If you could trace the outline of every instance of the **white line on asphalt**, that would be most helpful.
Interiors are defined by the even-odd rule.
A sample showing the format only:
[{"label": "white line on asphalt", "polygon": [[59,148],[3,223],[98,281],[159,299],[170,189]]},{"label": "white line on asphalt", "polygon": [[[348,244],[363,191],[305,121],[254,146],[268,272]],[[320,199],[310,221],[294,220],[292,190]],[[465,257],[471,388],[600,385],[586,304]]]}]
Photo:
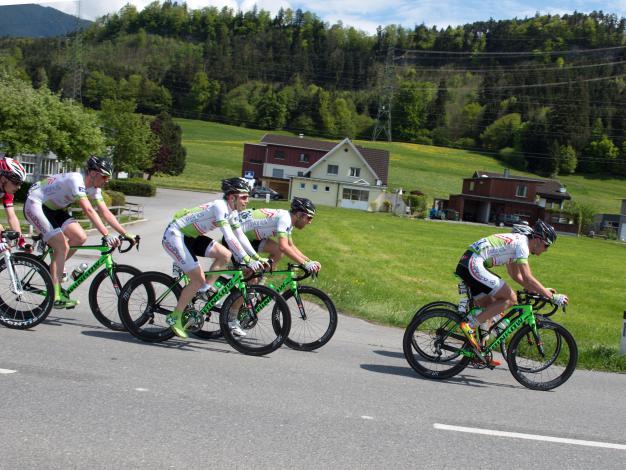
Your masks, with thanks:
[{"label": "white line on asphalt", "polygon": [[366,420],[373,420],[374,418],[370,416],[364,415],[360,417],[363,419]]},{"label": "white line on asphalt", "polygon": [[148,391],[148,389],[146,388],[135,388],[135,391],[144,392]]},{"label": "white line on asphalt", "polygon": [[434,429],[470,433],[495,436],[530,440],[534,440],[566,444],[577,445],[606,448],[622,450],[626,450],[626,445],[620,444],[602,442],[563,438],[548,436],[510,432],[485,429],[456,426],[434,423]]},{"label": "white line on asphalt", "polygon": [[6,369],[0,369],[0,374],[9,374],[17,372],[18,371]]}]

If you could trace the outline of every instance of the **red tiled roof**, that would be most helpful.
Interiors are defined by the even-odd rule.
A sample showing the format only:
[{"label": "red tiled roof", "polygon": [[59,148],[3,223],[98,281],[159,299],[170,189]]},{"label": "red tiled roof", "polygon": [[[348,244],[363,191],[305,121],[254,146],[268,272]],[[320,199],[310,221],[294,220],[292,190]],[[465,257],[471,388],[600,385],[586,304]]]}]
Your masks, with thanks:
[{"label": "red tiled roof", "polygon": [[[338,145],[338,142],[318,140],[314,139],[271,134],[265,134],[260,141],[263,143],[298,148],[324,151],[328,152]],[[380,179],[385,186],[387,184],[389,161],[389,152],[385,150],[366,148],[358,145],[354,145],[363,157]]]}]

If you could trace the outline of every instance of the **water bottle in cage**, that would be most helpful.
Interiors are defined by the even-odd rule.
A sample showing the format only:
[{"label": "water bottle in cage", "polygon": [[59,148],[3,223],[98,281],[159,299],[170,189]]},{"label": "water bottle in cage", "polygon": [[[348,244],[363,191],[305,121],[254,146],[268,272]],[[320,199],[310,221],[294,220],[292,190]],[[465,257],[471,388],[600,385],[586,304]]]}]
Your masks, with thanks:
[{"label": "water bottle in cage", "polygon": [[84,271],[88,268],[88,264],[83,262],[72,271],[72,276],[73,280],[75,280],[82,275]]}]

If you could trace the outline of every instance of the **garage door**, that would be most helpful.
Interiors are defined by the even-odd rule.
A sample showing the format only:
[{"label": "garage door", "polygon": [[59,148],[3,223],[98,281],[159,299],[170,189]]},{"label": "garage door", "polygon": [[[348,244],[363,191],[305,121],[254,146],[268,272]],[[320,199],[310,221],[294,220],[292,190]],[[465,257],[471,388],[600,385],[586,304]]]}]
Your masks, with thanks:
[{"label": "garage door", "polygon": [[369,200],[369,190],[356,189],[350,188],[344,188],[342,194],[341,207],[346,208],[364,210],[368,210]]}]

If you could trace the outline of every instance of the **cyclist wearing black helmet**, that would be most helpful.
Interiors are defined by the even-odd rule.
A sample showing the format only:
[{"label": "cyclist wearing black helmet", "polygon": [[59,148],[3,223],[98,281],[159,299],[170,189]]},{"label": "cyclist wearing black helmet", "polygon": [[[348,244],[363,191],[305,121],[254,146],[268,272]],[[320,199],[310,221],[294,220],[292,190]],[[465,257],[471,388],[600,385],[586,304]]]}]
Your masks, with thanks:
[{"label": "cyclist wearing black helmet", "polygon": [[552,300],[555,305],[563,305],[568,303],[568,297],[563,294],[558,294],[546,288],[533,276],[528,261],[529,255],[542,255],[556,240],[557,236],[553,227],[538,219],[534,228],[527,225],[515,225],[512,233],[495,234],[481,239],[470,246],[459,262],[456,271],[470,289],[476,304],[480,309],[471,312],[460,326],[476,350],[480,351],[475,332],[477,326],[516,304],[517,300],[516,295],[512,288],[498,276],[492,273],[489,268],[502,265],[506,265],[509,276],[528,291],[534,292]]},{"label": "cyclist wearing black helmet", "polygon": [[[276,264],[284,254],[293,261],[302,265],[309,272],[319,272],[321,265],[318,261],[312,261],[301,252],[293,242],[292,233],[294,227],[300,230],[311,223],[316,212],[315,206],[309,199],[295,197],[291,204],[291,210],[265,208],[264,209],[247,210],[241,213],[239,218],[244,232],[248,238],[252,240],[252,245],[257,251],[269,254],[271,258]],[[277,242],[271,238],[276,236]]]},{"label": "cyclist wearing black helmet", "polygon": [[75,250],[70,250],[70,245],[83,245],[87,238],[85,231],[77,221],[68,213],[67,207],[76,202],[85,215],[102,235],[110,247],[117,247],[121,242],[119,238],[111,236],[102,219],[125,238],[134,244],[134,236],[124,229],[107,207],[100,190],[112,175],[113,167],[110,160],[94,156],[88,159],[84,176],[77,172],[61,173],[46,178],[34,184],[30,189],[24,207],[24,213],[27,220],[37,229],[53,251],[50,269],[55,288],[54,308],[73,308],[78,302],[63,295],[61,289],[61,278],[66,260],[73,255]]},{"label": "cyclist wearing black helmet", "polygon": [[[182,323],[182,313],[195,294],[200,292],[202,296],[215,289],[211,286],[216,277],[205,279],[204,272],[198,261],[197,256],[213,258],[211,270],[222,270],[231,258],[231,251],[237,260],[245,264],[254,271],[260,270],[266,260],[262,259],[251,246],[238,224],[238,213],[246,208],[250,190],[247,180],[238,177],[222,180],[223,199],[219,199],[191,209],[183,209],[174,214],[173,220],[166,229],[162,241],[163,247],[173,260],[175,265],[188,275],[190,282],[182,291],[175,310],[168,316],[167,320],[176,335],[184,338],[188,336]],[[208,236],[209,232],[219,228],[228,248]],[[236,334],[246,334],[234,324],[230,326]]]}]

